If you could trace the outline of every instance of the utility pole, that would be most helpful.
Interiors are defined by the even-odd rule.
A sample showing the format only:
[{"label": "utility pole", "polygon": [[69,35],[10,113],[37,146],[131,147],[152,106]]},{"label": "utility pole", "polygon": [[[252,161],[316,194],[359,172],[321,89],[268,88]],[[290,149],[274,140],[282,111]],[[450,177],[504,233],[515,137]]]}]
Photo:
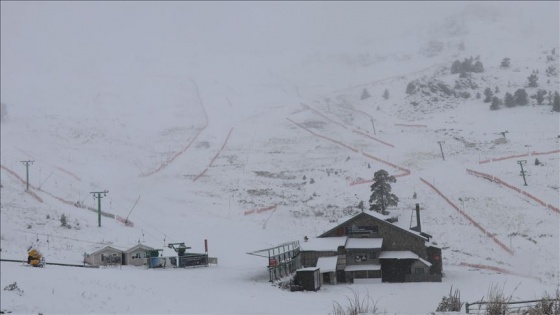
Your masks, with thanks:
[{"label": "utility pole", "polygon": [[443,160],[445,161],[444,155],[442,147],[442,143],[444,143],[444,141],[438,141],[438,145],[439,144],[442,157]]},{"label": "utility pole", "polygon": [[525,176],[525,172],[523,168],[523,164],[525,164],[528,162],[525,160],[521,160],[516,162],[520,165],[521,169],[521,174],[523,177],[524,181],[524,185],[527,186],[528,186],[526,180]]},{"label": "utility pole", "polygon": [[35,162],[31,160],[26,160],[28,161],[19,161],[22,162],[26,167],[26,190],[30,189],[29,188],[29,165],[31,165]]},{"label": "utility pole", "polygon": [[108,192],[106,189],[105,191],[99,192],[90,192],[94,195],[94,199],[98,198],[98,226],[101,227],[101,198],[102,198],[101,194],[103,194],[105,197]]},{"label": "utility pole", "polygon": [[371,121],[374,133],[375,136],[376,134],[376,130],[374,125],[374,121],[373,118],[370,119]]}]

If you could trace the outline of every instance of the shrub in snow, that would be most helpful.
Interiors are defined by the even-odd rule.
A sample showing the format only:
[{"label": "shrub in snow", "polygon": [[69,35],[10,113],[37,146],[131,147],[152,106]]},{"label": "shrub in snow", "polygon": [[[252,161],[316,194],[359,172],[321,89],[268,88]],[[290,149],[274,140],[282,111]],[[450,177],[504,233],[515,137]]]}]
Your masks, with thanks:
[{"label": "shrub in snow", "polygon": [[343,306],[339,303],[335,301],[333,304],[333,310],[330,314],[337,315],[346,315],[369,314],[378,314],[377,302],[370,297],[369,292],[367,292],[365,297],[361,297],[360,294],[352,289],[350,289],[352,292],[352,297],[346,296],[347,301],[348,305]]},{"label": "shrub in snow", "polygon": [[439,304],[436,310],[438,312],[457,312],[461,310],[463,303],[460,298],[460,292],[457,288],[453,293],[452,286],[450,289],[449,296],[446,296],[442,297],[442,301]]},{"label": "shrub in snow", "polygon": [[536,158],[534,163],[536,166],[541,165],[541,162],[537,159],[539,158]]},{"label": "shrub in snow", "polygon": [[383,97],[386,101],[389,97],[389,92],[386,88],[383,94]]},{"label": "shrub in snow", "polygon": [[541,89],[537,91],[536,94],[535,94],[530,97],[536,99],[538,105],[542,105],[546,94],[547,94],[546,90]]},{"label": "shrub in snow", "polygon": [[487,299],[488,304],[486,306],[486,315],[502,315],[508,313],[508,305],[506,303],[511,301],[512,297],[506,297],[503,292],[503,288],[504,287],[500,288],[496,285],[492,285],[488,292]]},{"label": "shrub in snow", "polygon": [[538,87],[538,82],[537,84],[538,79],[537,75],[534,73],[533,73],[527,78],[528,80],[528,87]]},{"label": "shrub in snow", "polygon": [[553,105],[553,110],[557,112],[560,112],[560,94],[559,92],[555,92],[552,105]]},{"label": "shrub in snow", "polygon": [[499,109],[500,106],[502,102],[501,101],[498,97],[494,96],[492,99],[492,104],[491,102],[490,108],[491,110],[495,110]]},{"label": "shrub in snow", "polygon": [[521,105],[527,105],[528,103],[528,95],[525,89],[518,89],[514,94],[514,96],[516,104]]},{"label": "shrub in snow", "polygon": [[510,64],[510,58],[504,58],[501,63],[500,66],[502,68],[509,68]]},{"label": "shrub in snow", "polygon": [[278,287],[283,290],[290,290],[294,282],[294,279],[295,275],[290,276],[286,277],[285,277],[274,282],[274,285]]},{"label": "shrub in snow", "polygon": [[13,282],[15,283],[10,284],[3,289],[6,291],[13,291],[17,294],[21,296],[23,295],[24,291],[20,289],[17,285],[17,282]]},{"label": "shrub in snow", "polygon": [[491,102],[493,95],[493,94],[492,90],[488,87],[484,90],[484,93],[485,97],[484,102],[487,103]]},{"label": "shrub in snow", "polygon": [[67,222],[67,216],[66,218],[65,214],[62,214],[60,218],[61,226],[64,227],[69,227],[68,223]]},{"label": "shrub in snow", "polygon": [[366,88],[364,88],[361,95],[361,100],[363,100],[371,97],[371,96]]},{"label": "shrub in snow", "polygon": [[504,102],[503,102],[506,107],[515,107],[516,104],[515,99],[511,93],[507,92],[506,93],[504,98]]}]

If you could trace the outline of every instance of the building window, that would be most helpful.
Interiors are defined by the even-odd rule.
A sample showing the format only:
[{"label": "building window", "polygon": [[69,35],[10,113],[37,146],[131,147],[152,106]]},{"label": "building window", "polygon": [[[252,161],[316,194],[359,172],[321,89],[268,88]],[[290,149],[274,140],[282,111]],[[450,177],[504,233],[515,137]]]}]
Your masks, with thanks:
[{"label": "building window", "polygon": [[364,253],[356,253],[355,256],[355,260],[356,262],[360,262],[367,261],[367,255]]},{"label": "building window", "polygon": [[134,259],[138,259],[142,258],[142,256],[140,252],[136,252],[138,253],[133,254],[131,258]]},{"label": "building window", "polygon": [[370,255],[370,259],[377,259],[378,256],[376,252],[371,252]]},{"label": "building window", "polygon": [[418,267],[416,267],[415,270],[415,274],[424,274],[424,268]]}]

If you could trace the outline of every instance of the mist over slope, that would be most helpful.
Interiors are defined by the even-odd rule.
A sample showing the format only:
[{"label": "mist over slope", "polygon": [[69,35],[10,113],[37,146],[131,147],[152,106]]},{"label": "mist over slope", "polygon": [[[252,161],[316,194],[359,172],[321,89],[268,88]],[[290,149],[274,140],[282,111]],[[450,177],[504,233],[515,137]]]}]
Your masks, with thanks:
[{"label": "mist over slope", "polygon": [[[317,236],[358,211],[357,204],[368,201],[373,173],[381,168],[398,177],[392,189],[402,201],[390,212],[408,229],[414,204],[421,203],[423,227],[443,249],[445,278],[441,284],[364,284],[350,287],[380,299],[379,305],[391,313],[431,313],[451,285],[461,289],[464,300],[480,300],[480,291],[498,282],[519,299],[539,298],[557,288],[559,273],[559,215],[551,207],[559,208],[559,117],[547,100],[540,106],[531,98],[529,105],[492,111],[483,100],[485,87],[499,88],[498,97],[526,86],[529,74],[538,69],[539,88],[526,88],[530,96],[540,89],[558,91],[559,75],[545,75],[548,66],[559,68],[558,3],[431,3],[325,2],[235,3],[149,2],[125,3],[69,2],[24,3],[2,2],[0,83],[4,108],[1,126],[1,258],[25,259],[27,246],[38,243],[49,262],[82,263],[84,253],[101,244],[127,248],[140,242],[160,249],[170,242],[185,242],[196,251],[203,251],[203,239],[210,243],[210,255],[219,258],[218,266],[188,270],[102,269],[93,271],[49,266],[42,271],[2,262],[2,288],[17,280],[25,295],[2,290],[2,309],[15,312],[98,313],[326,313],[349,292],[347,285],[325,286],[315,295],[284,292],[270,285],[264,261],[245,253],[284,242]],[[449,71],[453,61],[477,57],[486,70],[463,79]],[[406,94],[408,83],[442,82],[458,93],[468,91],[471,97],[450,96],[420,88],[417,94]],[[99,228],[97,214],[74,204],[97,209],[91,192],[108,190],[101,210],[133,221],[133,228],[105,216]],[[466,173],[468,169],[494,176],[542,200],[541,204],[500,184]],[[483,233],[427,184],[432,185],[489,233]],[[525,159],[529,185],[524,187],[516,160]],[[31,193],[25,192],[25,160],[36,161],[29,167]],[[476,265],[504,268],[513,275],[469,266]],[[502,58],[511,58],[511,68],[500,68]],[[60,215],[67,215],[70,228],[61,227]],[[287,304],[270,308],[280,297]],[[504,251],[489,234],[513,252]],[[360,99],[365,88],[372,97]],[[467,80],[477,88],[461,86]]]}]

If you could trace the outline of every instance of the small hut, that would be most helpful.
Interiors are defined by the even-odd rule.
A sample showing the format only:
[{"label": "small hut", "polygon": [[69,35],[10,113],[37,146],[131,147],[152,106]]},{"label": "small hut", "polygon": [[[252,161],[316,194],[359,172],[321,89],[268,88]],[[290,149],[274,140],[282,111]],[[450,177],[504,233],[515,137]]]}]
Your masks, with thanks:
[{"label": "small hut", "polygon": [[316,267],[306,267],[308,268],[303,268],[296,270],[296,275],[294,280],[295,284],[300,286],[306,291],[316,291],[320,289],[321,283],[320,269]]}]

